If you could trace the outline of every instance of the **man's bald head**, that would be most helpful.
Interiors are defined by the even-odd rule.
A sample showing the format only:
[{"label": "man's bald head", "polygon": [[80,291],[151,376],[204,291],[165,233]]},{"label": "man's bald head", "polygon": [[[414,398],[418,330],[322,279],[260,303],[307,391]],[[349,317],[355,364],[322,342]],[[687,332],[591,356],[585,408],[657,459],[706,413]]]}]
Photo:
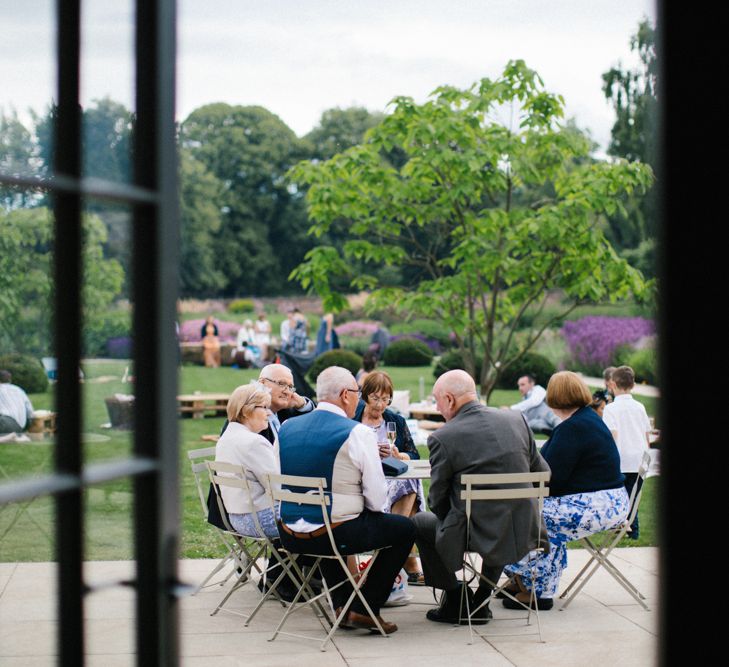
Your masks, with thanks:
[{"label": "man's bald head", "polygon": [[475,382],[469,374],[462,370],[456,369],[445,373],[439,377],[434,386],[433,391],[438,409],[447,421],[453,418],[465,404],[478,399]]}]

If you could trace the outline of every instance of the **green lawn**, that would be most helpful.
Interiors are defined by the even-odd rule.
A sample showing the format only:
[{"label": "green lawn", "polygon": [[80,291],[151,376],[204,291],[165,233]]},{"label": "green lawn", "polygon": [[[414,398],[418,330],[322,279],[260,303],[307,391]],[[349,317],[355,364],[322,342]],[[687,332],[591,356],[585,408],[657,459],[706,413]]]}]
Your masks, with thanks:
[{"label": "green lawn", "polygon": [[[92,560],[123,559],[132,557],[132,494],[127,479],[89,488],[86,493],[86,558]],[[117,393],[131,393],[131,385],[120,382],[126,363],[121,361],[94,360],[85,363],[83,431],[90,435],[84,445],[84,457],[87,462],[118,459],[128,455],[131,448],[130,434],[101,428],[109,419],[103,399]],[[187,451],[212,445],[201,440],[202,435],[219,433],[224,418],[188,419],[179,420],[181,510],[182,516],[181,556],[186,557],[213,557],[219,554],[219,546],[213,533],[201,519],[201,510],[187,456]],[[0,561],[47,561],[53,559],[53,539],[54,511],[52,499],[40,498],[29,503],[0,507]],[[24,443],[20,444],[0,444],[0,479],[38,475],[52,470],[53,443]],[[180,375],[180,391],[186,393],[197,390],[227,392],[257,376],[257,371],[227,368],[209,369],[201,367],[183,366]],[[641,512],[641,540],[628,544],[639,546],[657,544],[656,526],[657,478],[652,478],[646,483]],[[423,377],[426,397],[432,391],[433,378],[431,367],[405,368],[382,368],[392,375],[396,389],[410,389],[412,401],[419,399],[419,379]],[[497,390],[491,395],[490,405],[497,406],[512,403],[519,399],[519,392]],[[53,409],[52,391],[31,396],[34,408]],[[655,414],[656,400],[637,397],[647,405],[649,414]],[[427,448],[421,446],[421,456],[427,456]]]}]

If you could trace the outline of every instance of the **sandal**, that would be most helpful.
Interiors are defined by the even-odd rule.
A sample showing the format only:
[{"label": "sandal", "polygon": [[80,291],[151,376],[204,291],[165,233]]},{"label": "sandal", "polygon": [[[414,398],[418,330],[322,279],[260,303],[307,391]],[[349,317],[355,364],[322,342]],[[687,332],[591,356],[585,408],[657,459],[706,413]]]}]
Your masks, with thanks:
[{"label": "sandal", "polygon": [[408,585],[417,586],[425,586],[424,575],[422,572],[417,571],[413,572],[407,572],[407,581]]}]

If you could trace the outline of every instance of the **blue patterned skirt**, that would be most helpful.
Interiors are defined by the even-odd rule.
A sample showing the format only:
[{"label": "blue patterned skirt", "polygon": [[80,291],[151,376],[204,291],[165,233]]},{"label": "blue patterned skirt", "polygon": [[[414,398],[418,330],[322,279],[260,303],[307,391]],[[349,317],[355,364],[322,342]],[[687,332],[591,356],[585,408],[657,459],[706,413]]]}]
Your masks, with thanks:
[{"label": "blue patterned skirt", "polygon": [[517,563],[509,565],[504,570],[509,575],[519,574],[526,589],[531,590],[532,570],[534,564],[536,573],[535,584],[536,596],[544,598],[551,598],[555,596],[563,570],[567,567],[567,543],[617,526],[627,518],[629,507],[629,499],[624,487],[614,489],[545,498],[543,514],[551,547],[549,553],[536,555],[536,563],[533,559],[535,554],[530,554]]},{"label": "blue patterned skirt", "polygon": [[[231,513],[229,516],[231,526],[241,535],[252,537],[260,537],[252,513],[240,514],[235,514]],[[267,508],[257,512],[258,521],[266,537],[270,539],[277,539],[279,535],[274,514],[271,508]]]},{"label": "blue patterned skirt", "polygon": [[425,507],[425,501],[422,482],[416,479],[408,479],[386,478],[386,490],[387,496],[382,511],[390,514],[393,505],[401,498],[410,494],[416,494],[415,512],[424,511]]}]

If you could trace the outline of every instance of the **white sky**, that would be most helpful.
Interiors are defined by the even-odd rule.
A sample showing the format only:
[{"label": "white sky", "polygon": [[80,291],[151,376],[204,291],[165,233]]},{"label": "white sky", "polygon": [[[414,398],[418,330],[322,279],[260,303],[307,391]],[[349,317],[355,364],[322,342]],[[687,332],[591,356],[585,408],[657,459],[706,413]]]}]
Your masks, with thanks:
[{"label": "white sky", "polygon": [[[509,59],[522,58],[541,75],[548,89],[565,96],[567,110],[605,149],[614,117],[601,92],[601,74],[616,63],[634,64],[628,41],[643,17],[655,20],[653,0],[258,0],[179,0],[178,118],[183,119],[196,107],[213,102],[262,105],[283,119],[299,136],[309,131],[318,121],[323,110],[337,106],[363,105],[372,110],[383,110],[395,95],[409,95],[421,101],[440,84],[466,86],[484,76],[496,77]],[[16,109],[25,118],[30,107],[40,112],[54,96],[54,0],[0,0],[0,16],[3,38],[0,42],[0,107]],[[81,99],[85,102],[107,95],[131,107],[133,85],[131,0],[85,0]]]}]

